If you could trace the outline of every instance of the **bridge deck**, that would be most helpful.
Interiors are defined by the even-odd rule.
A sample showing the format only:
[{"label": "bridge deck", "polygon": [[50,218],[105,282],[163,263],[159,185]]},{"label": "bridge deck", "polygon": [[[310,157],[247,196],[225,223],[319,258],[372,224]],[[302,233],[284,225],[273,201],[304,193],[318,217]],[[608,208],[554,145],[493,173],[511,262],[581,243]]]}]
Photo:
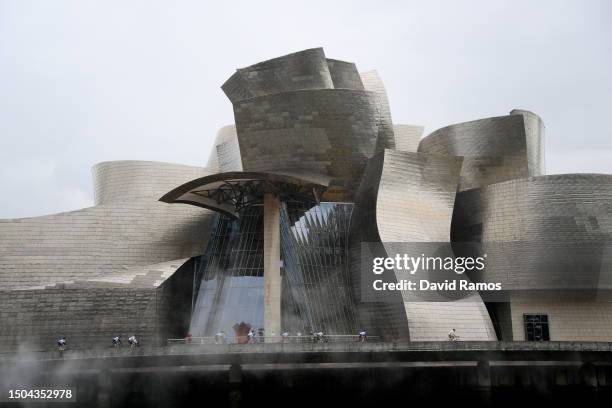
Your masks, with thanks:
[{"label": "bridge deck", "polygon": [[273,343],[263,344],[177,345],[162,347],[144,347],[133,349],[125,348],[121,349],[67,350],[62,353],[54,351],[23,353],[5,353],[0,355],[0,369],[18,364],[30,364],[48,368],[69,362],[72,368],[87,369],[198,366],[245,364],[276,364],[377,363],[440,362],[515,362],[519,361],[536,362],[589,362],[603,364],[612,364],[612,343],[604,342],[418,342],[392,343],[365,343],[352,342],[319,344],[313,343],[289,344]]}]

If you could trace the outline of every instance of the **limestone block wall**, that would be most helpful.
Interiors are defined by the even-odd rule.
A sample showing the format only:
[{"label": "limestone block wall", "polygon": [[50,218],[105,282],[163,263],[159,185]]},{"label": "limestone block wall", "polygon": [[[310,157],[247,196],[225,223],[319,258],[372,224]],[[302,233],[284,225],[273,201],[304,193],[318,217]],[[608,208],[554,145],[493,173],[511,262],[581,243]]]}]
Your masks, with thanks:
[{"label": "limestone block wall", "polygon": [[191,206],[167,204],[157,201],[163,194],[177,185],[209,173],[204,168],[151,162],[106,162],[93,167],[97,205],[86,209],[39,217],[0,220],[0,348],[13,348],[26,343],[34,347],[43,347],[61,335],[69,336],[77,344],[103,344],[115,333],[127,334],[134,332],[150,342],[158,341],[181,320],[175,316],[170,326],[160,322],[172,321],[160,313],[161,305],[172,304],[165,285],[190,258],[201,255],[208,241],[213,214],[207,210]]},{"label": "limestone block wall", "polygon": [[[58,336],[67,336],[70,348],[82,349],[111,346],[111,337],[121,334],[125,342],[132,333],[139,338],[142,345],[163,345],[168,338],[182,338],[187,333],[191,316],[191,304],[193,293],[193,278],[199,257],[148,267],[144,267],[137,271],[133,267],[131,273],[98,280],[84,280],[73,283],[59,284],[43,289],[15,290],[0,290],[0,321],[2,325],[0,332],[0,351],[31,350],[53,349]],[[160,270],[165,276],[156,273]]]},{"label": "limestone block wall", "polygon": [[74,289],[54,288],[43,290],[0,291],[0,321],[2,325],[0,332],[0,350],[40,350],[53,349],[58,336],[66,336],[71,348],[81,348],[111,346],[111,337],[121,334],[126,344],[128,335],[135,334],[143,339],[141,343],[150,345],[157,341],[156,335],[158,327],[156,308],[157,289],[131,288],[127,289],[113,288],[86,288]]},{"label": "limestone block wall", "polygon": [[595,341],[608,342],[612,341],[612,301],[600,300],[573,300],[570,295],[553,299],[537,300],[532,298],[524,301],[518,300],[511,303],[512,334],[513,338],[507,340],[521,341],[525,340],[525,333],[523,319],[523,314],[548,314],[550,341]]}]

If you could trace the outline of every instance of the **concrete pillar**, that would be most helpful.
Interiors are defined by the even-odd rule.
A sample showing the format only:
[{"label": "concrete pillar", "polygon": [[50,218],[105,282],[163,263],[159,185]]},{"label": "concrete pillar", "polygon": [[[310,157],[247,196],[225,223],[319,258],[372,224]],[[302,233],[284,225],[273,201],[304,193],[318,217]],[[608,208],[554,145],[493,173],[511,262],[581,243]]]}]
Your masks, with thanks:
[{"label": "concrete pillar", "polygon": [[264,322],[265,336],[280,336],[281,332],[281,286],[280,263],[280,200],[273,193],[267,192],[264,195],[264,218],[263,216],[264,242]]}]

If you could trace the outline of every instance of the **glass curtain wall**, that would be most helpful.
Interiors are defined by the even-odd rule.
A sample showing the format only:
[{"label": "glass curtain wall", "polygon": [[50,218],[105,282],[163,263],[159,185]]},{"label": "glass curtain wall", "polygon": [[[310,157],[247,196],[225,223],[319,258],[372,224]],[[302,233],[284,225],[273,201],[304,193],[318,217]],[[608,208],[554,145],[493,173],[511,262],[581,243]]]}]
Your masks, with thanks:
[{"label": "glass curtain wall", "polygon": [[263,214],[261,206],[253,206],[243,209],[238,220],[222,215],[218,215],[213,235],[203,256],[199,274],[199,288],[192,316],[190,331],[193,336],[212,336],[223,330],[228,338],[235,336],[237,325],[242,324],[241,333],[246,325],[256,330],[264,327],[263,316]]},{"label": "glass curtain wall", "polygon": [[282,207],[280,216],[281,234],[281,248],[283,263],[283,293],[291,298],[284,301],[283,316],[283,330],[293,333],[301,332],[305,333],[322,331],[328,334],[355,334],[356,325],[349,282],[347,257],[350,220],[353,208],[353,203],[320,203],[314,207],[294,202],[285,202]]},{"label": "glass curtain wall", "polygon": [[[294,202],[286,202],[281,207],[280,222],[282,269],[282,330],[293,334],[323,331],[328,334],[355,334],[356,326],[348,274],[348,236],[353,203],[322,203],[315,206]],[[252,206],[242,210],[239,219],[218,215],[211,239],[203,256],[196,280],[197,295],[193,309],[190,330],[193,337],[212,336],[223,330],[229,338],[235,336],[237,327],[241,336],[246,334],[245,327],[250,327],[256,332],[263,333],[264,322],[263,241],[263,206]]]}]

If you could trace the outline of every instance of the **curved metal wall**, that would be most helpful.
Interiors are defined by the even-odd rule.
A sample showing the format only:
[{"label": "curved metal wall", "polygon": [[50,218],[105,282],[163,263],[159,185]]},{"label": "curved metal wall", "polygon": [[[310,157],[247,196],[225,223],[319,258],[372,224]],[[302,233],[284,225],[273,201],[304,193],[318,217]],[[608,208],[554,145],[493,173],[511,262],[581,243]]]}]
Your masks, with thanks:
[{"label": "curved metal wall", "polygon": [[215,172],[219,172],[242,171],[242,163],[235,125],[230,125],[222,127],[218,130],[217,135],[208,160],[207,167]]},{"label": "curved metal wall", "polygon": [[155,201],[169,190],[192,179],[208,175],[212,172],[201,167],[149,161],[133,161],[112,161],[98,163],[92,167],[92,172],[94,188],[94,205],[104,205],[118,202],[149,201]]},{"label": "curved metal wall", "polygon": [[450,223],[452,216],[456,190],[461,164],[461,158],[436,156],[387,150],[381,158],[383,163],[376,201],[376,223],[382,242],[450,242]]},{"label": "curved metal wall", "polygon": [[365,90],[359,73],[354,63],[331,59],[327,59],[327,62],[332,79],[334,89],[342,89]]},{"label": "curved metal wall", "polygon": [[29,288],[41,288],[59,283],[97,279],[102,282],[114,276],[126,275],[126,268],[150,265],[197,256],[203,252],[210,233],[211,212],[191,206],[174,206],[158,201],[158,191],[162,193],[173,186],[203,173],[203,168],[152,162],[105,162],[94,167],[98,205],[75,211],[30,218],[0,220],[0,288],[6,289]]},{"label": "curved metal wall", "polygon": [[421,140],[418,151],[422,153],[464,157],[459,188],[460,191],[509,180],[541,175],[544,170],[544,154],[543,147],[544,127],[541,120],[533,113],[515,110],[511,115],[477,120],[453,125],[437,130]]},{"label": "curved metal wall", "polygon": [[326,57],[322,48],[314,48],[283,56],[262,62],[245,68],[239,69],[222,85],[222,89],[233,103],[246,99],[294,90],[313,89],[332,89],[334,85]]},{"label": "curved metal wall", "polygon": [[271,172],[300,177],[326,186],[331,185],[351,191],[356,188],[367,161],[377,150],[395,146],[392,121],[384,86],[376,73],[359,74],[353,63],[326,58],[322,48],[303,51],[266,61],[238,70],[222,87],[233,105],[239,149],[244,171],[257,172]]},{"label": "curved metal wall", "polygon": [[293,91],[244,100],[234,104],[234,111],[244,171],[272,172],[298,177],[325,185],[332,184],[350,187],[359,181],[368,158],[374,154],[378,135],[388,131],[387,127],[382,126],[375,92],[340,89],[322,89]]},{"label": "curved metal wall", "polygon": [[527,151],[528,167],[531,171],[530,176],[546,175],[545,160],[545,126],[543,121],[539,116],[532,112],[525,110],[515,109],[510,112],[510,115],[522,115],[524,120],[527,145]]},{"label": "curved metal wall", "polygon": [[580,174],[570,174],[535,177],[509,181],[459,193],[453,221],[453,241],[483,242],[483,252],[488,253],[487,268],[479,280],[501,282],[505,290],[569,290],[612,289],[612,246],[612,175]]},{"label": "curved metal wall", "polygon": [[396,149],[401,151],[410,152],[417,152],[420,141],[423,134],[424,128],[423,126],[404,124],[394,124],[393,126],[395,139]]},{"label": "curved metal wall", "polygon": [[[450,228],[457,184],[461,167],[461,158],[447,157],[386,150],[371,159],[356,199],[355,223],[352,227],[353,278],[355,295],[359,290],[360,282],[357,247],[362,242],[450,242]],[[358,306],[361,323],[379,332],[416,341],[444,340],[450,328],[456,327],[464,340],[496,340],[495,333],[485,306],[478,295],[459,301],[447,302],[418,301],[403,291],[396,303],[361,302]],[[401,279],[400,273],[396,271],[397,280]]]},{"label": "curved metal wall", "polygon": [[[383,131],[377,142],[377,151],[380,151],[384,149],[394,149],[397,147],[395,137],[393,131],[394,129],[392,123],[391,112],[387,93],[384,84],[377,71],[371,70],[360,74],[365,89],[374,92],[376,95],[377,104],[381,118],[381,124],[383,127]],[[385,128],[390,126],[390,129]]]}]

